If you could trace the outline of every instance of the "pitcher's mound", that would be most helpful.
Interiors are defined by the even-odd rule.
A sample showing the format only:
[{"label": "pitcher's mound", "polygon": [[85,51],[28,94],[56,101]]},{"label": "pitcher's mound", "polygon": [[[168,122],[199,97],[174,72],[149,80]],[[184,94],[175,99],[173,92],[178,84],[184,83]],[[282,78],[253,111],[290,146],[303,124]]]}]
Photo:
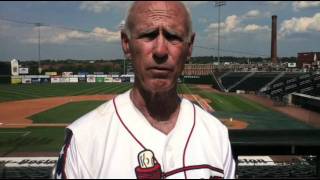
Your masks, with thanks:
[{"label": "pitcher's mound", "polygon": [[221,119],[222,123],[226,126],[229,128],[227,129],[243,129],[247,128],[247,127],[249,124],[247,122],[243,121],[230,118],[231,119]]}]

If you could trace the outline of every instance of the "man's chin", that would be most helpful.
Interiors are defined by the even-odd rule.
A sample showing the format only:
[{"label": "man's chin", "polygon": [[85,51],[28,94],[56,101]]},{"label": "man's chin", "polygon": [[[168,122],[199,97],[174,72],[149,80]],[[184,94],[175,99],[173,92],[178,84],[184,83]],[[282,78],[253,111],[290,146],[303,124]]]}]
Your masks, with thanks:
[{"label": "man's chin", "polygon": [[172,81],[165,79],[155,79],[150,81],[149,86],[151,91],[160,92],[164,92],[169,90],[173,88],[174,86],[172,82]]}]

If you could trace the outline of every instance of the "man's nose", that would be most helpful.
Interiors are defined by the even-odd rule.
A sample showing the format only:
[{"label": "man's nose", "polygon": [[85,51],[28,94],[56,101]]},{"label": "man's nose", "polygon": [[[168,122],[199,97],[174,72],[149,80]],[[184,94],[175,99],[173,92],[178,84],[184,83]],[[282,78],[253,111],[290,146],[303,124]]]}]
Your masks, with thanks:
[{"label": "man's nose", "polygon": [[156,62],[160,64],[161,63],[165,63],[163,62],[167,61],[168,57],[168,46],[167,42],[163,36],[161,35],[159,35],[155,42],[154,47],[153,57]]}]

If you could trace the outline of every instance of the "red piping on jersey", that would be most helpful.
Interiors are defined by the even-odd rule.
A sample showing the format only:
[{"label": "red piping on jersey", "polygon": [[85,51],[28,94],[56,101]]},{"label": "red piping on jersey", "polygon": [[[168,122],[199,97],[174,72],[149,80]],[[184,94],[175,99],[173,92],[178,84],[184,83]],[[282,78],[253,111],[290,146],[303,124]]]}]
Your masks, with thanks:
[{"label": "red piping on jersey", "polygon": [[208,165],[197,165],[193,166],[189,166],[181,168],[176,169],[163,174],[163,178],[166,178],[175,174],[179,173],[183,171],[184,172],[191,170],[204,169],[209,169],[216,172],[223,174],[224,174],[224,171],[221,169]]},{"label": "red piping on jersey", "polygon": [[187,179],[186,170],[185,170],[186,168],[185,163],[185,159],[187,147],[192,134],[195,126],[196,118],[196,112],[194,104],[191,105],[193,105],[194,115],[194,120],[192,128],[186,143],[183,154],[183,168],[185,179]]},{"label": "red piping on jersey", "polygon": [[145,146],[138,140],[128,128],[124,123],[121,118],[118,112],[117,107],[115,102],[115,98],[114,97],[113,102],[115,109],[117,115],[119,120],[120,120],[121,123],[129,133],[134,139],[142,148],[146,150]]},{"label": "red piping on jersey", "polygon": [[[187,140],[184,150],[183,155],[183,168],[178,169],[176,169],[180,171],[178,172],[184,171],[184,175],[186,180],[187,178],[186,171],[189,170],[196,169],[200,169],[199,168],[198,166],[190,166],[186,167],[185,164],[185,157],[188,144],[194,129],[196,120],[196,112],[194,104],[191,105],[193,105],[194,115],[194,120],[192,128]],[[121,123],[124,127],[134,139],[143,149],[147,149],[145,147],[134,135],[125,124],[119,114],[117,108],[115,101],[115,98],[113,98],[113,102],[117,116]],[[155,157],[156,162],[158,162],[159,164],[159,162]],[[163,173],[164,177],[166,176],[164,175],[168,173]],[[208,164],[206,167],[209,166]],[[200,167],[203,168],[201,165]],[[211,167],[213,168],[214,167],[210,166]],[[189,168],[191,167],[191,169]],[[212,168],[208,168],[210,169]]]}]

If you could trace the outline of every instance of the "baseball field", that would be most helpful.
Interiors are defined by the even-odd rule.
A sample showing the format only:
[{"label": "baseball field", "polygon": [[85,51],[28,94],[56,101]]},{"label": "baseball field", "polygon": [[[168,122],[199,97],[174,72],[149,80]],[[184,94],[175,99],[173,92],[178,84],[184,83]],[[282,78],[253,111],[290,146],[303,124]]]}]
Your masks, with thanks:
[{"label": "baseball field", "polygon": [[[9,85],[0,85],[0,157],[9,156],[57,156],[62,146],[65,127],[73,121],[117,95],[130,89],[133,84],[125,83],[81,83],[77,84],[31,84]],[[313,126],[282,113],[274,110],[264,105],[235,94],[228,94],[215,91],[206,86],[179,84],[178,89],[180,96],[191,100],[218,118],[230,128],[264,129],[312,129]]]}]

